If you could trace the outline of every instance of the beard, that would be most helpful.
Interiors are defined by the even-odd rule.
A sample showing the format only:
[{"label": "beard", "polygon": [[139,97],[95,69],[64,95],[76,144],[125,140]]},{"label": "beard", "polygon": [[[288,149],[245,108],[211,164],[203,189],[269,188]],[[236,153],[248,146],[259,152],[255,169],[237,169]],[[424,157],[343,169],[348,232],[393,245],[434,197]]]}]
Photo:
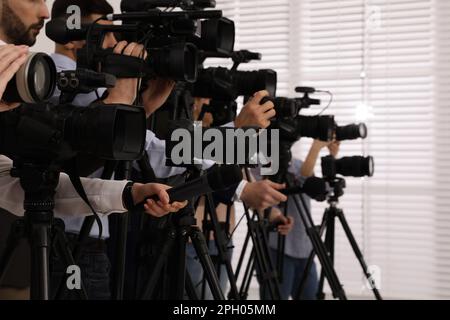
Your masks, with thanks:
[{"label": "beard", "polygon": [[1,20],[4,33],[8,40],[10,44],[18,45],[22,45],[33,46],[36,41],[36,35],[32,34],[34,29],[41,29],[44,25],[44,21],[43,19],[38,23],[32,25],[28,27],[24,24],[20,18],[8,5],[7,1],[3,1],[3,8],[1,16]]}]

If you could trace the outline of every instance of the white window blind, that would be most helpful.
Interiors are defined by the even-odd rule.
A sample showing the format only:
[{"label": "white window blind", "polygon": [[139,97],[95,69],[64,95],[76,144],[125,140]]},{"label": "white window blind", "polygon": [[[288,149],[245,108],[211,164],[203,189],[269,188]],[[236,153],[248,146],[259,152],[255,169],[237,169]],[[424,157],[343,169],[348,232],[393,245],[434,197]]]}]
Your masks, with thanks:
[{"label": "white window blind", "polygon": [[436,298],[446,299],[450,299],[450,257],[449,253],[450,239],[450,164],[450,58],[450,2],[442,0],[436,2],[436,6],[432,9],[436,20],[433,31],[435,44],[434,69],[434,103],[435,113],[434,140],[435,150],[434,157],[435,169],[434,173],[435,185],[434,191],[435,197],[435,228],[434,232],[436,236],[435,241],[435,255],[434,259],[436,278],[434,289]]},{"label": "white window blind", "polygon": [[[443,185],[439,178],[444,172],[435,163],[442,151],[435,143],[440,140],[438,127],[440,107],[436,100],[442,80],[436,77],[441,66],[437,66],[436,54],[447,40],[436,38],[436,31],[441,30],[444,19],[437,19],[437,5],[444,5],[444,1],[378,0],[365,1],[353,0],[333,1],[303,1],[300,20],[304,21],[299,49],[301,60],[300,75],[304,83],[331,90],[335,95],[335,100],[330,110],[340,123],[353,122],[358,111],[369,114],[369,138],[364,142],[343,143],[342,155],[358,154],[363,150],[376,158],[376,177],[363,181],[348,179],[347,194],[343,197],[342,206],[365,254],[367,262],[381,268],[381,291],[386,297],[405,298],[434,298],[450,294],[437,288],[444,286],[445,268],[436,267],[445,264],[442,249],[435,244],[444,242],[444,233],[437,230],[439,211],[450,212],[443,205],[439,210],[439,199],[434,189]],[[341,231],[337,240],[337,269],[349,294],[369,294],[362,281],[358,266]],[[445,71],[440,72],[444,78]]]},{"label": "white window blind", "polygon": [[[369,138],[365,141],[344,142],[342,146],[341,156],[368,154],[375,156],[376,170],[375,177],[368,179],[348,178],[345,193],[340,204],[369,265],[377,265],[381,271],[381,294],[387,298],[450,298],[450,256],[448,252],[450,228],[449,206],[450,156],[450,59],[450,4],[443,0],[282,0],[278,1],[218,0],[218,7],[225,10],[225,14],[237,22],[237,49],[257,50],[263,54],[263,61],[244,66],[244,69],[273,68],[279,73],[279,95],[294,96],[294,86],[307,85],[334,92],[334,99],[327,113],[336,115],[336,120],[343,125],[362,118],[369,125]],[[360,267],[339,226],[336,238],[336,268],[349,296],[372,296],[365,285]],[[296,148],[296,155],[304,159],[311,141],[303,138]],[[326,205],[314,204],[314,217],[318,223]],[[317,114],[321,108],[314,107],[303,114]],[[329,99],[325,96],[321,96],[325,105]],[[315,174],[321,174],[319,165]]]}]

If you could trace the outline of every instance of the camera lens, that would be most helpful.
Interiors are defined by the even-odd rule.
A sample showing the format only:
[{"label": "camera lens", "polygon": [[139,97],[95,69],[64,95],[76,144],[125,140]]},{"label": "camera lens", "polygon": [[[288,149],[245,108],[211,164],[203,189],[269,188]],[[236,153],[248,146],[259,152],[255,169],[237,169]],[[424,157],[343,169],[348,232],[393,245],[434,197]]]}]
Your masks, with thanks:
[{"label": "camera lens", "polygon": [[331,156],[327,156],[322,158],[322,172],[324,177],[333,178],[338,174],[347,177],[372,177],[374,174],[375,165],[374,164],[374,158],[370,156],[366,157],[359,156],[347,157],[336,159]]},{"label": "camera lens", "polygon": [[324,141],[331,141],[333,137],[334,127],[334,116],[310,116],[312,117],[304,116],[298,116],[296,120],[297,124],[297,129],[301,137],[307,137]]},{"label": "camera lens", "polygon": [[267,69],[256,71],[235,71],[233,75],[234,85],[236,89],[238,96],[251,96],[256,92],[264,90],[268,91],[270,96],[274,97],[276,96],[277,82],[277,73],[273,70]]},{"label": "camera lens", "polygon": [[361,124],[352,124],[342,127],[336,127],[336,138],[338,141],[351,140],[355,140],[359,138],[365,139],[367,136],[368,132],[367,127],[364,123],[359,123]]},{"label": "camera lens", "polygon": [[13,78],[8,84],[4,94],[3,100],[7,102],[15,102],[38,103],[44,102],[52,97],[56,86],[56,67],[51,57],[43,53],[31,53],[28,57],[27,61],[22,65]]},{"label": "camera lens", "polygon": [[192,82],[196,81],[197,77],[198,63],[198,52],[196,47],[190,43],[179,43],[170,45],[157,49],[149,49],[149,63],[155,74],[164,77],[170,78],[174,80]]}]

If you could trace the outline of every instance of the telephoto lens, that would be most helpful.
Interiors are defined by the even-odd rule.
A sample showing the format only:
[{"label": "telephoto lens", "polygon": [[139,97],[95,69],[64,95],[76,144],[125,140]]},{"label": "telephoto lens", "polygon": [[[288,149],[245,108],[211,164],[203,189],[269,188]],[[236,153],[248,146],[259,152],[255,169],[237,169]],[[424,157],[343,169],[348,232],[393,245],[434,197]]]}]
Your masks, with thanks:
[{"label": "telephoto lens", "polygon": [[6,102],[10,102],[41,103],[47,101],[52,97],[56,87],[56,75],[57,77],[56,67],[51,57],[44,53],[30,53],[25,63],[20,68],[9,82],[6,88],[2,99]]},{"label": "telephoto lens", "polygon": [[359,123],[361,124],[352,124],[345,126],[342,127],[336,126],[336,140],[340,141],[349,140],[364,139],[367,137],[368,133],[367,126],[363,123]]},{"label": "telephoto lens", "polygon": [[334,116],[297,116],[296,121],[297,125],[296,125],[298,133],[301,137],[307,137],[324,141],[330,141],[333,139],[334,129]]},{"label": "telephoto lens", "polygon": [[192,93],[194,97],[211,98],[213,99],[226,101],[233,100],[240,96],[250,96],[259,91],[267,90],[271,96],[275,96],[277,85],[277,73],[272,70],[246,71],[234,71],[219,67],[217,68],[209,68],[200,70],[197,82],[193,85]]},{"label": "telephoto lens", "polygon": [[364,157],[361,156],[345,157],[336,160],[333,156],[327,156],[322,158],[321,165],[322,163],[322,173],[325,178],[335,178],[337,174],[346,177],[372,177],[374,174],[374,160],[372,156]]}]

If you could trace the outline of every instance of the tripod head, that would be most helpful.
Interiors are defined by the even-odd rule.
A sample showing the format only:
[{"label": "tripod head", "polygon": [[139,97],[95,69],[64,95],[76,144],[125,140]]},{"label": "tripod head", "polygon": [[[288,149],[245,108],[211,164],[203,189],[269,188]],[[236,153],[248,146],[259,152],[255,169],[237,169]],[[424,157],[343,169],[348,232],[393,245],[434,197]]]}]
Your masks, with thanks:
[{"label": "tripod head", "polygon": [[333,178],[327,178],[326,181],[330,187],[329,192],[327,197],[327,201],[331,206],[335,206],[339,203],[339,198],[344,195],[344,190],[346,187],[346,182],[344,178],[339,177],[335,177]]},{"label": "tripod head", "polygon": [[24,201],[24,205],[25,213],[34,212],[46,212],[50,215],[46,218],[50,221],[53,217],[53,210],[55,205],[54,200],[55,191],[59,181],[60,167],[54,164],[38,164],[31,162],[14,160],[13,167],[11,170],[11,176],[16,177],[20,179],[20,184],[23,189],[25,194]]},{"label": "tripod head", "polygon": [[292,154],[291,149],[295,141],[285,139],[281,139],[279,145],[280,158],[279,159],[279,169],[277,174],[269,177],[271,181],[278,183],[282,183],[288,181],[290,163],[292,159]]}]

